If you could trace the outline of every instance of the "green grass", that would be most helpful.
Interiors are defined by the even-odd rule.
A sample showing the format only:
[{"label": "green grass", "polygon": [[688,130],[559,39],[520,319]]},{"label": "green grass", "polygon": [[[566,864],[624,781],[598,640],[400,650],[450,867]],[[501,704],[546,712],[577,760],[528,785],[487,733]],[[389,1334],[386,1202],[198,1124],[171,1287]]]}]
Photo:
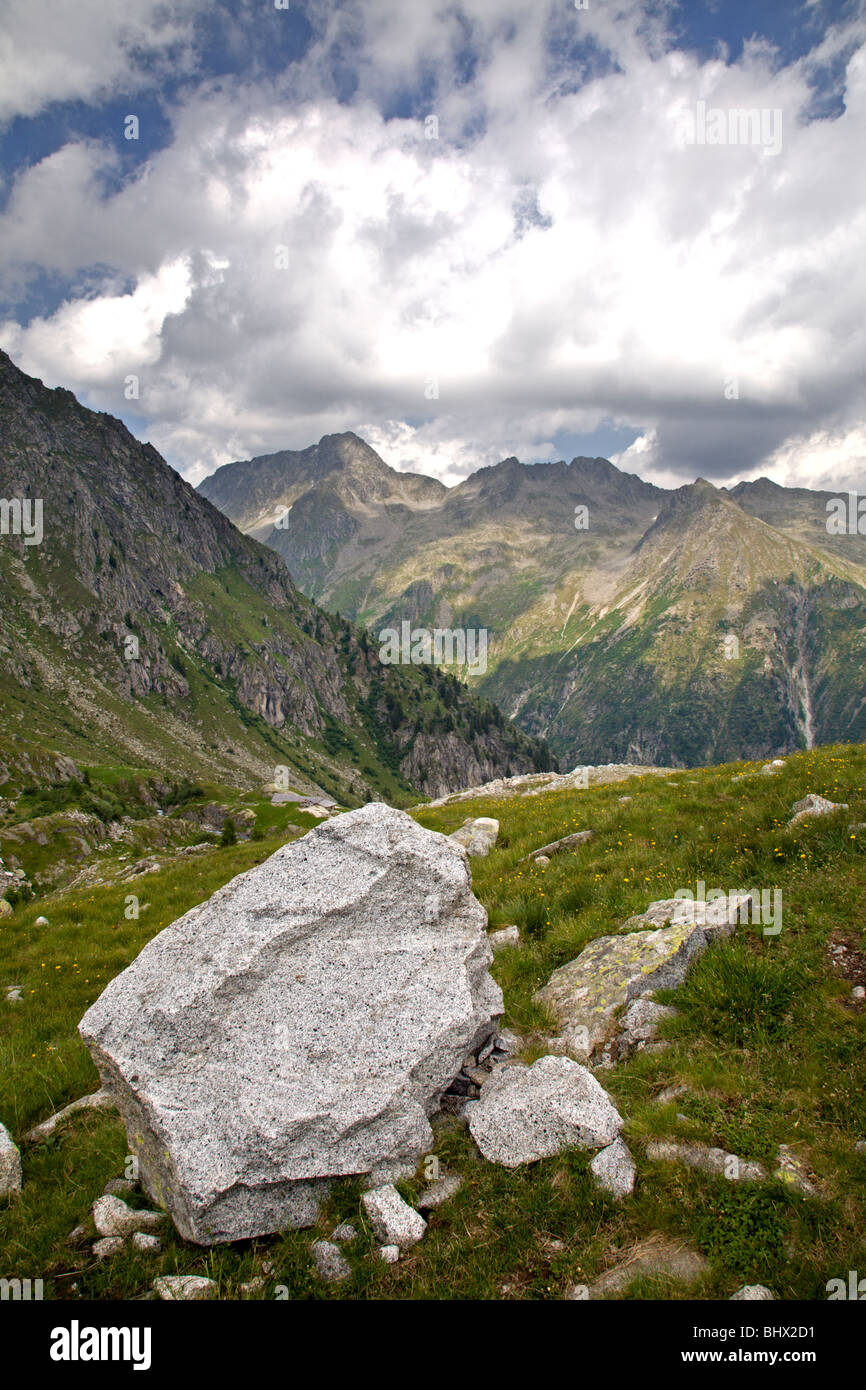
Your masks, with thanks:
[{"label": "green grass", "polygon": [[[43,1278],[52,1297],[142,1297],[157,1272],[209,1273],[229,1298],[268,1261],[274,1266],[261,1297],[399,1299],[560,1299],[574,1283],[589,1283],[637,1243],[656,1231],[692,1242],[710,1263],[698,1296],[725,1300],[742,1282],[766,1282],[782,1299],[824,1299],[826,1281],[866,1267],[866,1157],[853,1148],[866,1134],[866,1010],[850,998],[853,983],[866,983],[866,833],[848,831],[849,822],[866,821],[866,747],[852,745],[793,755],[778,778],[731,779],[758,766],[740,764],[522,799],[479,799],[414,813],[421,824],[448,833],[473,814],[499,818],[500,840],[488,858],[471,860],[474,886],[494,925],[518,922],[522,946],[497,956],[492,971],[504,989],[507,1024],[530,1033],[550,1026],[531,996],[556,968],[650,902],[684,888],[768,888],[783,892],[782,931],[771,938],[749,923],[701,957],[674,996],[679,1015],[664,1025],[668,1051],[639,1055],[600,1076],[623,1114],[639,1177],[634,1196],[618,1206],[592,1188],[587,1155],[577,1150],[510,1172],[482,1160],[465,1130],[450,1120],[437,1121],[434,1150],[444,1168],[463,1174],[464,1187],[432,1216],[426,1238],[394,1267],[381,1264],[363,1217],[358,1184],[338,1182],[316,1230],[205,1251],[168,1232],[163,1254],[150,1262],[129,1252],[103,1265],[65,1240],[111,1176],[121,1176],[127,1146],[119,1120],[110,1114],[80,1115],[49,1144],[23,1147],[25,1191],[0,1212],[0,1273]],[[21,984],[25,998],[17,1005],[0,1004],[0,1115],[15,1139],[55,1109],[96,1086],[98,1077],[75,1028],[85,1009],[156,931],[283,842],[275,812],[306,828],[310,817],[237,792],[236,806],[252,805],[267,837],[176,862],[136,883],[44,896],[0,922],[0,984]],[[697,1140],[772,1166],[779,1143],[796,1145],[822,1189],[824,1199],[804,1198],[775,1180],[741,1185],[645,1157],[644,1142],[653,1135]],[[361,1233],[347,1251],[354,1275],[343,1285],[323,1285],[313,1274],[308,1245],[348,1218]],[[790,806],[811,790],[849,804],[849,811],[787,831]],[[522,860],[536,846],[588,827],[594,838],[542,867]],[[625,1298],[686,1297],[685,1290],[642,1279]],[[124,895],[131,890],[142,898],[139,921],[124,919]],[[664,1106],[655,1098],[673,1084],[686,1092]],[[847,964],[837,969],[829,952],[845,943]],[[418,1193],[421,1175],[402,1189],[409,1199]],[[51,925],[34,927],[40,911]]]}]

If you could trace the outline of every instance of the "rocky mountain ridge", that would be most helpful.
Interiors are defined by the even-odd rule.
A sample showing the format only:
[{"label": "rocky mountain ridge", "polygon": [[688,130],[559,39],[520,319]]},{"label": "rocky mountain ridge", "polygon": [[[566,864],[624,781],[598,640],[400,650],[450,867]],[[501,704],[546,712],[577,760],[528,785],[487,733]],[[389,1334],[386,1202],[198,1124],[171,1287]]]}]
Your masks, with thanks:
[{"label": "rocky mountain ridge", "polygon": [[53,748],[74,758],[188,772],[241,786],[273,780],[275,767],[286,766],[291,784],[301,790],[323,789],[345,804],[373,798],[406,799],[412,789],[438,793],[505,772],[533,771],[551,763],[546,751],[443,672],[427,667],[383,666],[365,634],[341,618],[327,615],[297,589],[279,556],[245,535],[166,464],[154,448],[135,439],[118,419],[88,411],[67,390],[48,390],[0,353],[0,492],[8,503],[39,503],[44,533],[41,544],[29,544],[10,506],[0,545],[0,683],[4,693],[0,757],[12,769],[34,750]]},{"label": "rocky mountain ridge", "polygon": [[[514,457],[480,470],[453,488],[388,468],[356,435],[328,436],[315,449],[226,466],[199,487],[243,527],[258,522],[258,534],[284,557],[303,591],[377,632],[405,621],[432,626],[487,629],[490,661],[480,687],[523,728],[546,739],[564,763],[619,761],[690,765],[739,757],[769,757],[820,742],[866,737],[866,711],[859,678],[866,658],[866,537],[853,529],[837,536],[827,529],[829,494],[780,487],[766,479],[722,489],[703,479],[673,490],[656,487],[600,458],[524,466]],[[266,527],[277,502],[284,508],[279,526]],[[362,499],[356,474],[369,480]],[[315,477],[307,461],[315,453]]]}]

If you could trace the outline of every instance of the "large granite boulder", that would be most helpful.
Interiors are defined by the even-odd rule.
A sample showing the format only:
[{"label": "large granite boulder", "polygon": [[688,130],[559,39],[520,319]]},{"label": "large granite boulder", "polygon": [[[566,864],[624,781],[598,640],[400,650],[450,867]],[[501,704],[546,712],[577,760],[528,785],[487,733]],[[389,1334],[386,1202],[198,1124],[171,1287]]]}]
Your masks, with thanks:
[{"label": "large granite boulder", "polygon": [[202,1244],[256,1236],[314,1222],[323,1181],[338,1175],[379,1173],[415,1162],[433,1146],[430,1118],[466,1056],[494,1035],[503,1008],[501,993],[487,971],[493,957],[485,934],[486,912],[472,894],[465,851],[441,834],[423,829],[404,812],[374,803],[326,822],[235,879],[156,936],[125,971],[113,980],[81,1021],[80,1030],[121,1113],[147,1194],[168,1210],[182,1236]]}]

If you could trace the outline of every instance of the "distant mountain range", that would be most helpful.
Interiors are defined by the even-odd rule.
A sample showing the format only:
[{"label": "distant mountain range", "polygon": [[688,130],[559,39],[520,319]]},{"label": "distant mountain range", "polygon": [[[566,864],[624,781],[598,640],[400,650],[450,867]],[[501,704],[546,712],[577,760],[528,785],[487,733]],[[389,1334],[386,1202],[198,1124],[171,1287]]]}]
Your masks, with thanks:
[{"label": "distant mountain range", "polygon": [[598,457],[528,466],[511,457],[449,489],[434,479],[392,469],[358,435],[328,435],[316,445],[225,465],[197,489],[245,531],[282,555],[301,590],[316,601],[377,633],[405,621],[430,627],[488,629],[488,670],[471,683],[528,732],[545,738],[562,762],[636,761],[680,765],[773,755],[824,742],[866,739],[866,535],[827,533],[829,493],[781,487],[765,478],[720,490],[704,480],[673,490],[656,487]]},{"label": "distant mountain range", "polygon": [[131,765],[242,786],[271,782],[281,767],[291,789],[325,791],[345,805],[377,797],[403,804],[423,793],[433,796],[493,777],[551,767],[548,750],[505,720],[498,709],[440,669],[382,665],[366,634],[342,618],[327,615],[296,588],[281,558],[241,531],[116,419],[84,408],[68,390],[48,390],[0,352],[0,794],[52,765],[46,749],[85,764]]}]

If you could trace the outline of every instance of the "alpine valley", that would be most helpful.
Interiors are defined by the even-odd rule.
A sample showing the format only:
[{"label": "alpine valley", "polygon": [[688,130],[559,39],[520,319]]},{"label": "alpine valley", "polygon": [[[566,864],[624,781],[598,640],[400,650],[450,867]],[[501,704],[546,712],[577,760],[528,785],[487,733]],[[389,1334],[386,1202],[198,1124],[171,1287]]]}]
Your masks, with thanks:
[{"label": "alpine valley", "polygon": [[545,739],[567,766],[608,761],[693,766],[740,758],[761,758],[832,742],[866,740],[866,538],[852,526],[827,525],[840,510],[828,493],[779,486],[764,477],[725,490],[701,479],[672,491],[654,486],[598,457],[525,466],[512,456],[450,488],[427,476],[393,470],[356,434],[327,435],[316,445],[225,465],[198,488],[242,530],[279,553],[306,596],[366,627],[377,644],[381,630],[409,622],[435,629],[488,629],[488,669],[470,682],[529,734]]},{"label": "alpine valley", "polygon": [[[365,631],[325,612],[296,588],[281,558],[237,528],[117,419],[85,409],[67,389],[48,390],[0,352],[0,482],[4,528],[0,544],[0,780],[4,797],[25,784],[66,779],[77,765],[151,770],[164,779],[197,779],[242,788],[271,783],[278,767],[287,788],[349,806],[373,799],[402,804],[500,776],[550,768],[548,749],[506,721],[498,709],[446,672],[429,666],[383,666]],[[26,520],[38,511],[42,536],[27,533]]]}]

